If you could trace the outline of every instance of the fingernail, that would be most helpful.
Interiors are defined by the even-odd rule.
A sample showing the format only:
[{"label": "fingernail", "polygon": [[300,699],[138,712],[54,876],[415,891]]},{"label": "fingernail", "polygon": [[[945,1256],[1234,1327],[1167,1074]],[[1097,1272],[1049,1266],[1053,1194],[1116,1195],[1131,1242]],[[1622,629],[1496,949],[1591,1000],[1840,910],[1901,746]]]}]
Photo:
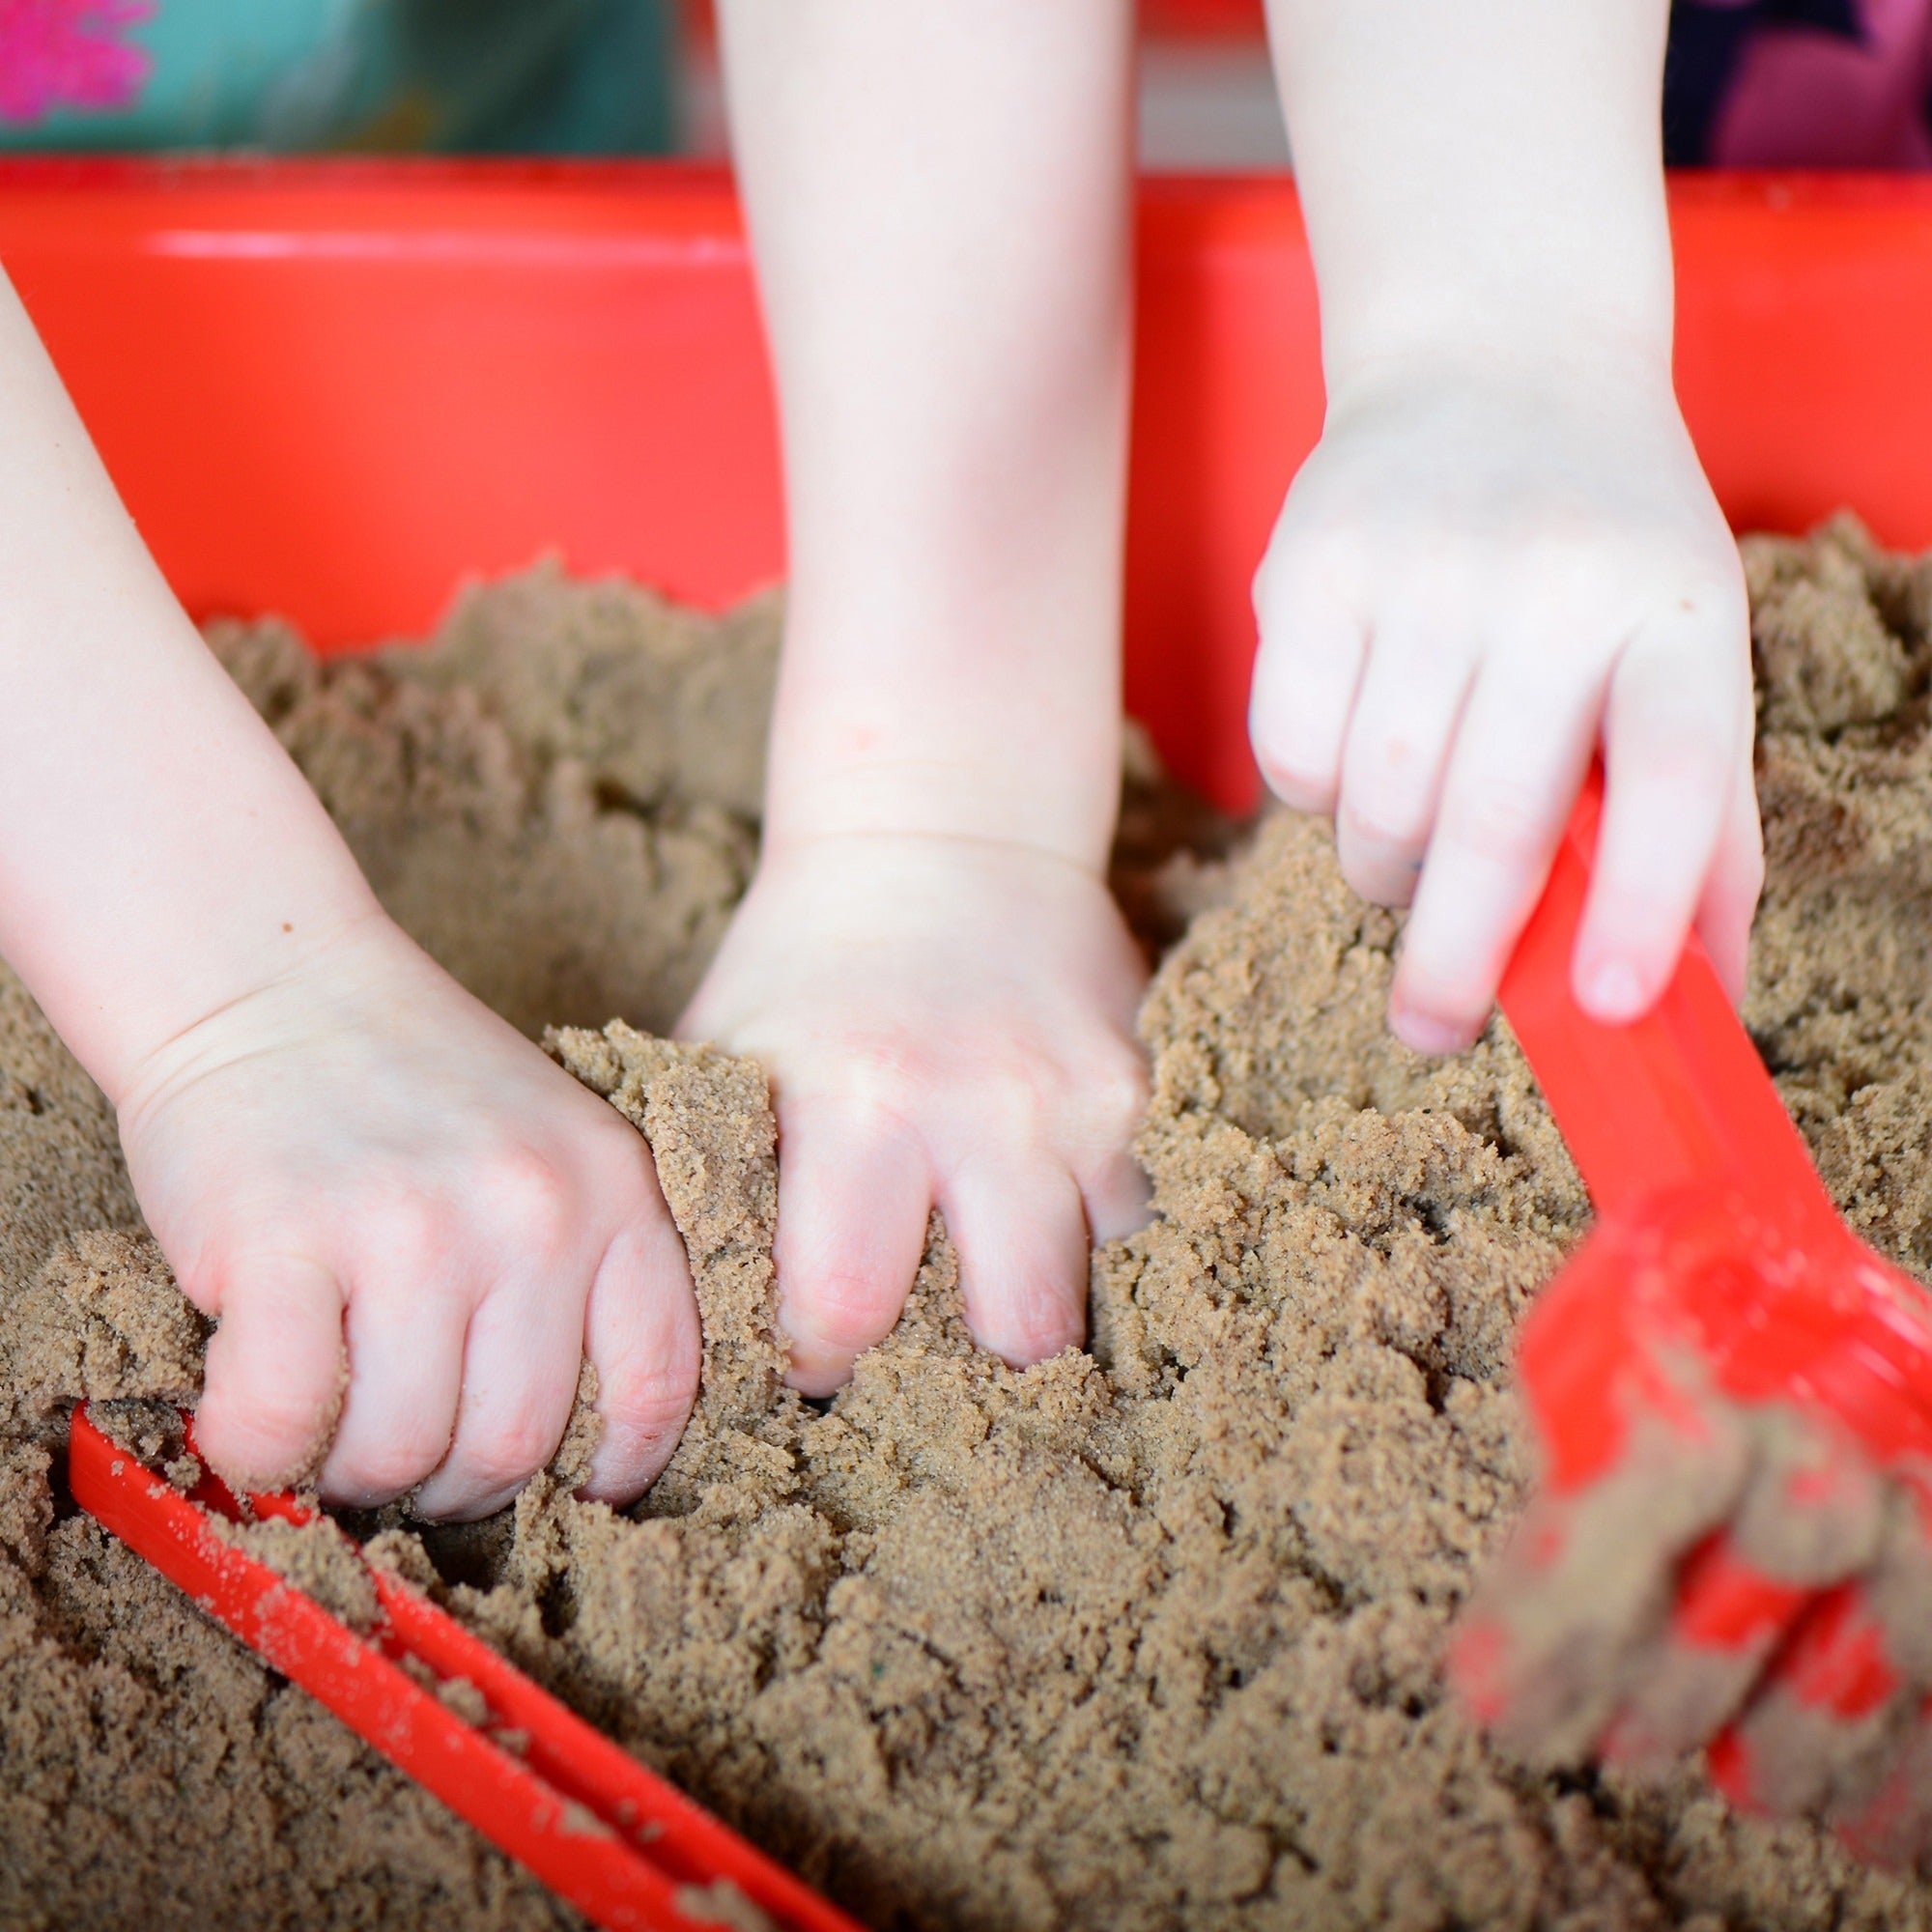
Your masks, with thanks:
[{"label": "fingernail", "polygon": [[1646,1006],[1645,989],[1634,969],[1623,960],[1611,959],[1586,971],[1582,978],[1581,1004],[1594,1018],[1610,1023],[1628,1022],[1640,1016]]},{"label": "fingernail", "polygon": [[826,1353],[793,1341],[783,1380],[810,1400],[823,1400],[835,1394],[850,1378],[853,1366],[850,1360]]},{"label": "fingernail", "polygon": [[1389,1024],[1398,1038],[1415,1052],[1433,1057],[1444,1057],[1461,1051],[1469,1041],[1466,1031],[1434,1016],[1417,1011],[1392,999],[1389,1009]]},{"label": "fingernail", "polygon": [[1027,1361],[1031,1364],[1047,1361],[1070,1350],[1079,1350],[1085,1341],[1084,1324],[1070,1324],[1064,1319],[1057,1323],[1030,1330],[1025,1343]]},{"label": "fingernail", "polygon": [[1011,1333],[988,1346],[1010,1367],[1023,1370],[1055,1357],[1070,1348],[1078,1348],[1084,1339],[1084,1325],[1070,1325],[1063,1309],[1025,1313]]}]

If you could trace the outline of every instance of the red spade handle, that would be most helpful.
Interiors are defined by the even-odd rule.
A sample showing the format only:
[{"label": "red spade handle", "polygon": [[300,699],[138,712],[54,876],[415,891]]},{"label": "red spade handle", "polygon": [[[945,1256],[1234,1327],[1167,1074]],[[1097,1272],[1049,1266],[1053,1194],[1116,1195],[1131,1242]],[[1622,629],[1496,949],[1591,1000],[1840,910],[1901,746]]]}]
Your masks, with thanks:
[{"label": "red spade handle", "polygon": [[1571,966],[1590,877],[1604,802],[1601,772],[1592,770],[1561,840],[1543,897],[1521,936],[1501,985],[1501,1002],[1601,1214],[1690,1184],[1713,1183],[1736,1190],[1757,1210],[1788,1224],[1820,1215],[1835,1228],[1838,1215],[1747,1032],[1729,1002],[1700,943],[1692,936],[1662,999],[1647,1016],[1628,1025],[1605,1025],[1583,1012],[1572,992]]}]

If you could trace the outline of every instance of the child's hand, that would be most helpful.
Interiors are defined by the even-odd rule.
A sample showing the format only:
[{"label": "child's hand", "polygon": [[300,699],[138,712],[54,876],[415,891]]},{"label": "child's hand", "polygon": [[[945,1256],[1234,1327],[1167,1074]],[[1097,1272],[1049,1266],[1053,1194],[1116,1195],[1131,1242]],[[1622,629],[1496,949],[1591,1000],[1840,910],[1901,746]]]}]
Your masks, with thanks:
[{"label": "child's hand", "polygon": [[598,1370],[605,1428],[589,1488],[611,1499],[636,1495],[669,1455],[696,1389],[699,1331],[682,1246],[636,1131],[436,968],[381,912],[340,835],[270,730],[214,662],[142,547],[18,302],[0,282],[0,947],[75,1055],[113,1101],[140,1206],[190,1299],[217,1320],[197,1435],[217,1470],[258,1484],[303,1474],[340,1419],[321,1478],[330,1500],[370,1503],[412,1488],[432,1514],[485,1514],[548,1460],[561,1439],[585,1353]]},{"label": "child's hand", "polygon": [[773,1077],[780,1132],[778,1274],[796,1383],[828,1392],[895,1321],[918,1265],[932,1205],[947,1215],[974,1334],[1011,1362],[1032,1362],[1078,1340],[1084,1327],[1089,1235],[1111,1236],[1138,1220],[1143,1187],[1127,1152],[1147,1085],[1131,1028],[1144,967],[1101,881],[1119,802],[1121,600],[1128,382],[1133,14],[1112,0],[984,0],[973,8],[729,0],[719,10],[737,167],[756,260],[783,432],[789,574],[786,633],[772,728],[761,870],[681,1029],[759,1057]]},{"label": "child's hand", "polygon": [[1340,861],[1352,887],[1379,904],[1414,903],[1391,997],[1391,1024],[1412,1047],[1438,1054],[1465,1046],[1485,1023],[1516,938],[1532,908],[1601,730],[1608,796],[1591,899],[1574,961],[1578,1001],[1606,1022],[1634,1019],[1662,993],[1693,920],[1732,995],[1739,995],[1763,863],[1750,764],[1752,701],[1747,603],[1738,556],[1662,376],[1589,367],[1527,370],[1501,356],[1493,366],[1387,367],[1333,395],[1325,435],[1292,487],[1255,587],[1262,640],[1250,715],[1255,749],[1270,786],[1292,806],[1335,815]]},{"label": "child's hand", "polygon": [[614,1502],[638,1495],[674,1448],[696,1387],[700,1340],[684,1250],[661,1195],[645,1143],[628,1124],[451,980],[385,920],[375,915],[298,967],[197,1024],[145,1060],[119,1101],[122,1136],[141,1206],[191,1300],[219,1322],[210,1346],[197,1436],[217,1468],[260,1483],[294,1476],[320,1447],[342,1406],[320,1484],[328,1500],[355,1505],[391,1498],[419,1483],[424,1513],[473,1518],[501,1505],[556,1449],[586,1355],[597,1368],[604,1430],[587,1490]]},{"label": "child's hand", "polygon": [[1144,1218],[1145,1183],[1127,1151],[1146,1101],[1146,1070],[1132,1032],[1145,968],[1103,882],[1068,860],[1015,845],[959,838],[854,834],[767,849],[757,879],[679,1032],[758,1057],[772,1075],[781,1137],[777,1264],[796,1385],[826,1394],[847,1378],[854,1356],[891,1331],[921,1260],[930,1204],[942,1208],[958,1255],[968,1321],[978,1341],[1017,1365],[1041,1360],[1083,1338],[1090,1241],[1125,1232]]}]

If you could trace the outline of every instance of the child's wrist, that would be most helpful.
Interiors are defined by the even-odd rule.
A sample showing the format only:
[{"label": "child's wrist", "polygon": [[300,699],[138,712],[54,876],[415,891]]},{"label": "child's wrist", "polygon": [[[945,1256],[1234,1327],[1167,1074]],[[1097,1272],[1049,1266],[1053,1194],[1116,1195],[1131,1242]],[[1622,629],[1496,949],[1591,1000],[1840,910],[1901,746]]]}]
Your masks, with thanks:
[{"label": "child's wrist", "polygon": [[1048,797],[972,765],[898,762],[799,775],[773,784],[767,800],[763,845],[772,852],[830,838],[880,836],[964,839],[1032,849],[1097,873],[1104,868],[1118,805],[1113,790],[1083,802]]},{"label": "child's wrist", "polygon": [[1672,322],[1669,306],[1614,308],[1591,301],[1586,292],[1548,291],[1494,298],[1478,292],[1458,290],[1404,297],[1399,292],[1325,333],[1323,366],[1330,392],[1376,379],[1391,369],[1456,368],[1551,373],[1614,372],[1620,379],[1670,377]]},{"label": "child's wrist", "polygon": [[243,1009],[270,992],[307,980],[326,989],[332,976],[350,969],[357,955],[397,943],[408,944],[358,875],[344,879],[317,878],[306,892],[277,894],[272,904],[250,894],[217,933],[204,932],[191,993],[171,1001],[165,990],[172,977],[152,961],[143,977],[143,1003],[125,1009],[118,1023],[102,1032],[81,1058],[117,1111],[153,1079],[158,1065],[192,1051],[192,1040],[211,1019]]},{"label": "child's wrist", "polygon": [[1066,565],[1060,544],[1048,544],[1048,558],[987,557],[932,571],[881,572],[882,585],[813,591],[809,581],[794,584],[771,729],[764,825],[767,845],[848,835],[915,835],[1030,846],[1096,872],[1106,866],[1120,803],[1122,741],[1119,600],[1112,574]]},{"label": "child's wrist", "polygon": [[1105,867],[1113,837],[1120,788],[1120,728],[1117,714],[1104,711],[1051,755],[1039,756],[1020,727],[939,746],[895,742],[890,750],[838,744],[839,733],[775,733],[765,810],[764,838],[768,851],[831,838],[881,835],[960,838],[1035,849],[1098,873]]},{"label": "child's wrist", "polygon": [[1388,392],[1494,382],[1526,391],[1597,391],[1607,396],[1653,392],[1666,397],[1673,393],[1668,325],[1659,334],[1612,326],[1523,328],[1520,318],[1498,321],[1491,327],[1465,318],[1430,332],[1393,327],[1334,345],[1323,360],[1327,405],[1331,416]]}]

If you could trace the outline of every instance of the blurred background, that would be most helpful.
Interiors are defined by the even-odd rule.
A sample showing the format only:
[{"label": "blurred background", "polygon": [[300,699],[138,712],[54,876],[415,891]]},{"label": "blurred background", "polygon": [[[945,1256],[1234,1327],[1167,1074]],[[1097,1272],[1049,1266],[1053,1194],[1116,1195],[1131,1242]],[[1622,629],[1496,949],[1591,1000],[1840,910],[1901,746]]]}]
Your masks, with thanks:
[{"label": "blurred background", "polygon": [[[1265,40],[1264,0],[1140,0],[1142,53],[1140,65],[1140,149],[1143,167],[1172,171],[1216,171],[1286,167],[1290,155]],[[678,17],[678,137],[687,154],[722,156],[725,140],[710,0],[673,0]]]},{"label": "blurred background", "polygon": [[[78,152],[237,148],[279,153],[377,152],[724,156],[725,133],[711,0],[34,0],[26,6],[0,1],[0,150]],[[1140,142],[1143,165],[1158,170],[1213,171],[1285,166],[1289,153],[1267,59],[1261,0],[1141,0]]]}]

